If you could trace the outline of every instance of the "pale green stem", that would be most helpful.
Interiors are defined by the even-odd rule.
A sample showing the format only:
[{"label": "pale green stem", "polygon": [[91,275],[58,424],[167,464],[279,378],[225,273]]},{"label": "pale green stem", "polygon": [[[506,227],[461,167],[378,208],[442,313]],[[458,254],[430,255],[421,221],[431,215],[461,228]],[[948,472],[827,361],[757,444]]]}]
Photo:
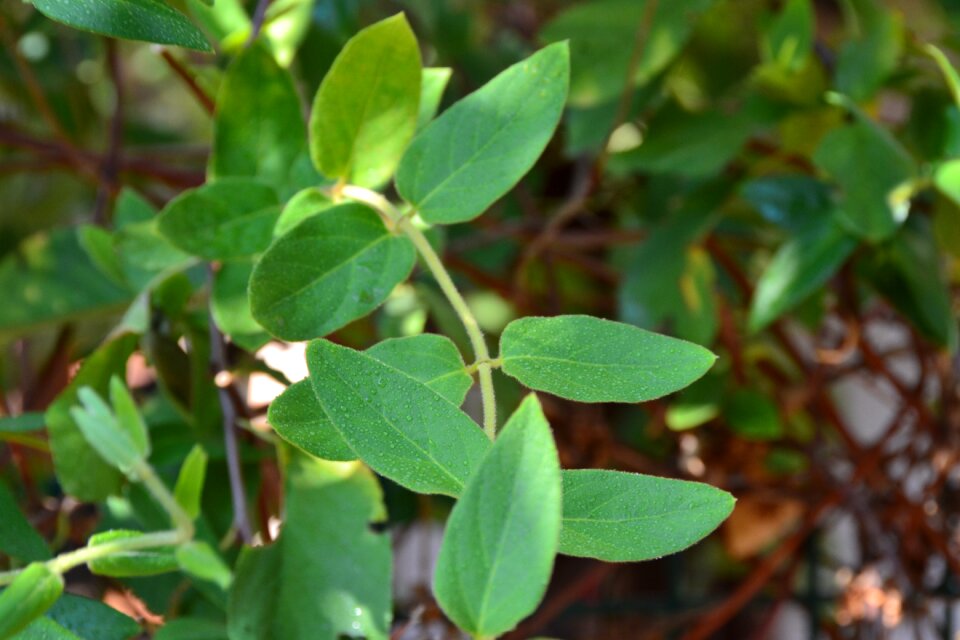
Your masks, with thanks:
[{"label": "pale green stem", "polygon": [[402,216],[399,212],[389,200],[377,192],[361,187],[347,184],[340,187],[336,193],[343,197],[368,205],[381,214],[388,229],[393,230],[396,226],[397,220]]},{"label": "pale green stem", "polygon": [[925,53],[936,62],[942,74],[954,100],[957,106],[960,107],[960,80],[956,71],[947,57],[940,49],[930,44],[927,44],[922,47]]},{"label": "pale green stem", "polygon": [[[146,533],[135,538],[121,539],[93,546],[84,547],[58,556],[46,563],[51,569],[61,574],[77,566],[102,558],[122,553],[150,548],[178,545],[191,539],[195,531],[194,525],[190,517],[182,508],[148,463],[141,460],[132,470],[131,475],[143,484],[169,515],[175,527],[174,530]],[[17,570],[0,573],[0,586],[10,584],[22,570]]]},{"label": "pale green stem", "polygon": [[404,217],[398,221],[397,227],[410,238],[435,278],[441,289],[464,325],[474,351],[482,398],[484,431],[491,440],[495,439],[497,423],[496,406],[492,375],[491,358],[482,332],[473,313],[469,308],[437,254],[425,236],[408,218]]}]

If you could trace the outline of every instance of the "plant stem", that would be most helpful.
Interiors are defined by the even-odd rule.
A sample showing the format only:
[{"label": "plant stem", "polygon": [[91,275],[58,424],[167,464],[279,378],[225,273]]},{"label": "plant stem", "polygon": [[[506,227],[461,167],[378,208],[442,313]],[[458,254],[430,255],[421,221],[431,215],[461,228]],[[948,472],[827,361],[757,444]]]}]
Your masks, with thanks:
[{"label": "plant stem", "polygon": [[190,538],[184,534],[188,533],[179,529],[166,531],[147,533],[139,537],[123,540],[118,540],[98,545],[84,547],[68,553],[62,554],[47,563],[50,568],[61,574],[75,567],[97,559],[125,552],[150,548],[178,545]]},{"label": "plant stem", "polygon": [[474,351],[482,398],[484,431],[491,440],[495,439],[497,426],[496,405],[492,377],[491,358],[482,332],[475,318],[434,249],[421,231],[415,227],[408,217],[402,217],[396,226],[409,237],[423,258],[443,292],[464,325]]}]

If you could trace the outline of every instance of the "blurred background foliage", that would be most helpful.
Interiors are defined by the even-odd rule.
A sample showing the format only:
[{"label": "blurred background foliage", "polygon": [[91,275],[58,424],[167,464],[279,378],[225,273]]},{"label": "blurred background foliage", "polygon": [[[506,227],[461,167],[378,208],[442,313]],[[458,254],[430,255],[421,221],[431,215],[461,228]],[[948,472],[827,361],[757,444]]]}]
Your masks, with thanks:
[{"label": "blurred background foliage", "polygon": [[[735,493],[739,506],[718,534],[683,555],[640,565],[609,565],[562,558],[542,610],[510,637],[553,635],[563,638],[800,638],[955,637],[960,591],[960,360],[957,356],[960,279],[960,82],[951,61],[959,50],[960,3],[943,0],[536,0],[277,0],[267,3],[261,34],[280,64],[293,70],[305,108],[343,42],[364,25],[404,10],[423,45],[424,64],[453,68],[445,106],[545,43],[570,39],[573,66],[569,104],[560,131],[533,172],[488,214],[437,239],[486,332],[495,335],[515,316],[582,312],[614,318],[704,344],[721,356],[713,372],[686,391],[642,406],[587,406],[546,398],[564,467],[607,467],[706,481]],[[54,551],[81,544],[91,532],[133,520],[145,526],[159,517],[138,488],[93,506],[65,496],[53,474],[42,414],[68,383],[77,362],[122,331],[137,337],[112,343],[87,370],[94,379],[126,366],[151,428],[155,465],[172,473],[195,442],[205,445],[212,465],[203,499],[205,536],[214,542],[229,534],[231,519],[217,388],[207,373],[212,350],[206,300],[230,339],[224,360],[236,377],[246,484],[262,537],[282,510],[280,467],[262,438],[267,400],[257,380],[292,378],[247,312],[244,265],[225,265],[211,292],[203,269],[161,239],[154,213],[183,190],[202,183],[211,137],[211,110],[227,63],[248,41],[258,6],[237,0],[170,2],[204,33],[216,53],[97,36],[52,22],[27,2],[0,6],[0,363],[0,515],[16,503]],[[106,600],[159,638],[223,638],[224,594],[175,576],[109,581],[86,575],[71,579],[72,591]],[[385,484],[388,524],[398,548],[415,537],[428,558],[397,566],[396,638],[443,637],[447,633],[428,589],[430,528],[449,507]],[[429,277],[397,289],[380,311],[336,334],[336,340],[359,347],[378,339],[436,329],[466,340]],[[503,415],[516,405],[521,389],[499,377]],[[23,559],[25,552],[0,539],[0,553]],[[188,621],[162,626],[162,615]]]}]

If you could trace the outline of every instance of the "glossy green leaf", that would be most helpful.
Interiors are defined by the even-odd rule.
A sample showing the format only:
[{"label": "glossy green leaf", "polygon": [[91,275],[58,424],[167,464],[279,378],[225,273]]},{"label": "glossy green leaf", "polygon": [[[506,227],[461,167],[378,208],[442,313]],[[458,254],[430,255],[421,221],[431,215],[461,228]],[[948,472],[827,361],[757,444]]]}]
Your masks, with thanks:
[{"label": "glossy green leaf", "polygon": [[749,326],[752,331],[760,331],[823,286],[836,272],[857,246],[857,240],[838,224],[827,218],[807,231],[793,237],[780,247],[758,281],[751,304],[749,320]]},{"label": "glossy green leaf", "polygon": [[272,55],[261,46],[250,46],[241,51],[228,68],[218,93],[213,142],[208,171],[210,181],[215,181],[227,177],[244,177],[259,178],[282,194],[289,185],[291,171],[298,157],[306,148],[306,130],[299,97],[291,75],[279,67]]},{"label": "glossy green leaf", "polygon": [[415,208],[424,220],[433,223],[449,224],[466,221],[478,216],[514,186],[532,167],[552,137],[561,115],[566,98],[569,72],[569,53],[566,43],[558,43],[547,47],[502,72],[478,90],[454,104],[417,135],[404,156],[397,171],[396,185],[401,196]]},{"label": "glossy green leaf", "polygon": [[[433,334],[422,335],[386,340],[371,347],[366,353],[383,363],[407,374],[458,406],[462,403],[473,381],[467,373],[460,353],[448,338]],[[268,419],[278,435],[306,452],[323,459],[346,461],[355,459],[356,455],[329,420],[313,393],[309,380],[303,380],[292,385],[272,402],[268,411]]]},{"label": "glossy green leaf", "polygon": [[182,571],[195,578],[211,582],[225,590],[229,587],[233,579],[231,571],[217,552],[208,543],[201,541],[192,541],[179,545],[175,550],[174,555],[177,563]]},{"label": "glossy green leaf", "polygon": [[511,322],[502,334],[500,356],[504,373],[514,377],[527,387],[581,402],[643,402],[677,391],[702,376],[714,363],[716,356],[701,346],[620,323],[588,316],[569,315],[553,317],[527,317]]},{"label": "glossy green leaf", "polygon": [[0,481],[0,551],[4,554],[27,562],[48,560],[51,556],[47,543],[31,525],[18,507],[14,496],[5,484]]},{"label": "glossy green leaf", "polygon": [[137,346],[137,336],[127,334],[104,345],[85,360],[71,383],[47,409],[46,418],[56,473],[65,493],[86,501],[95,501],[104,499],[119,487],[120,475],[111,465],[107,464],[85,438],[70,413],[70,409],[78,403],[77,391],[82,387],[90,387],[98,393],[106,395],[111,377],[124,374],[127,359]]},{"label": "glossy green leaf", "polygon": [[[583,107],[596,105],[619,97],[624,89],[624,83],[631,68],[631,59],[637,40],[637,33],[642,27],[650,0],[593,0],[577,4],[559,14],[542,29],[540,36],[544,41],[555,42],[570,39],[571,65],[570,103]],[[648,82],[674,60],[686,44],[701,14],[713,4],[714,0],[688,0],[684,2],[656,2],[644,40],[630,79],[631,84],[640,85]]]},{"label": "glossy green leaf", "polygon": [[205,482],[208,457],[202,446],[198,444],[192,448],[182,464],[177,480],[174,491],[175,500],[192,519],[196,519],[200,515],[202,494]]},{"label": "glossy green leaf", "polygon": [[248,287],[254,264],[253,260],[233,260],[222,262],[214,277],[210,302],[212,315],[218,327],[228,336],[262,333],[263,329],[252,316],[248,291]]},{"label": "glossy green leaf", "polygon": [[476,636],[494,637],[509,630],[535,610],[546,591],[558,546],[561,523],[561,476],[558,456],[551,431],[536,396],[529,395],[506,424],[454,507],[448,520],[437,562],[434,583],[435,596],[446,614],[461,628]]},{"label": "glossy green leaf", "polygon": [[279,236],[285,234],[305,219],[332,207],[333,203],[322,190],[316,187],[309,187],[294,194],[284,207],[274,229],[274,236]]},{"label": "glossy green leaf", "polygon": [[421,130],[435,117],[440,105],[440,101],[452,75],[452,69],[444,67],[422,69],[421,89],[416,130]]},{"label": "glossy green leaf", "polygon": [[386,518],[381,491],[373,474],[360,463],[339,463],[308,459],[296,455],[287,469],[284,524],[279,538],[273,545],[245,550],[240,559],[230,595],[228,614],[229,637],[233,640],[262,640],[266,638],[305,640],[360,636],[373,640],[386,640],[389,635],[391,612],[391,549],[389,536],[370,531],[369,524]]},{"label": "glossy green leaf", "polygon": [[950,290],[928,221],[919,217],[910,219],[901,231],[889,241],[863,257],[858,264],[858,272],[907,319],[920,333],[953,352],[958,349],[958,321],[951,299]]},{"label": "glossy green leaf", "polygon": [[21,631],[12,636],[10,636],[11,640],[84,640],[64,627],[47,617],[41,617],[36,619]]},{"label": "glossy green leaf", "polygon": [[730,494],[705,484],[609,470],[564,470],[563,475],[563,524],[560,536],[560,552],[569,555],[595,558],[609,562],[628,562],[649,560],[680,551],[696,543],[715,529],[732,511],[735,500]]},{"label": "glossy green leaf", "polygon": [[413,246],[405,236],[396,236],[387,231],[379,217],[367,207],[354,203],[344,203],[306,220],[274,242],[255,267],[250,282],[250,294],[253,317],[272,334],[287,340],[305,340],[326,335],[371,312],[383,302],[395,286],[406,278],[413,266],[415,255]]},{"label": "glossy green leaf", "polygon": [[[101,575],[113,577],[131,577],[156,575],[177,570],[178,565],[172,548],[152,548],[140,550],[118,552],[90,561],[88,565],[90,571],[96,575]],[[118,540],[127,540],[142,537],[143,533],[139,531],[123,530],[112,530],[94,534],[89,540],[86,546],[91,547],[111,543]]]},{"label": "glossy green leaf", "polygon": [[316,95],[310,119],[310,143],[311,155],[318,170],[327,177],[344,179],[354,184],[373,187],[381,185],[389,180],[415,131],[420,97],[421,75],[420,51],[416,39],[402,13],[363,29],[347,43],[325,77]]},{"label": "glossy green leaf", "polygon": [[109,279],[90,260],[80,244],[75,229],[55,229],[48,233],[31,236],[20,244],[17,252],[4,256],[0,263],[0,290],[5,292],[4,304],[0,308],[0,338],[24,335],[56,324],[120,312],[134,295]]},{"label": "glossy green leaf", "polygon": [[908,202],[896,201],[894,190],[916,174],[916,167],[908,153],[890,133],[862,115],[857,115],[853,123],[831,131],[823,138],[813,158],[818,167],[833,178],[841,190],[839,205],[841,219],[852,233],[870,241],[877,241],[891,236],[906,217]]},{"label": "glossy green leaf", "polygon": [[489,441],[477,425],[455,405],[422,383],[366,354],[319,339],[308,346],[307,361],[314,393],[324,412],[351,448],[375,471],[416,492],[458,495],[489,446]]},{"label": "glossy green leaf", "polygon": [[258,182],[242,178],[225,178],[181,194],[169,203],[161,213],[158,223],[160,232],[180,249],[194,255],[211,260],[247,257],[265,251],[272,238],[272,231],[280,212],[277,196],[273,189]]},{"label": "glossy green leaf", "polygon": [[0,638],[8,638],[26,627],[53,605],[63,592],[64,584],[62,576],[51,569],[44,563],[34,562],[29,565],[15,578],[13,582],[0,593]]},{"label": "glossy green leaf", "polygon": [[[111,607],[97,600],[81,597],[66,593],[47,611],[45,619],[56,624],[73,638],[80,638],[84,640],[127,640],[141,632],[140,626],[134,620]],[[25,632],[29,630],[35,625],[31,625]]]},{"label": "glossy green leaf", "polygon": [[84,0],[80,2],[73,0],[31,0],[34,6],[47,17],[75,28],[113,37],[179,46],[200,51],[212,51],[202,33],[184,16],[160,0]]},{"label": "glossy green leaf", "polygon": [[743,183],[740,189],[741,196],[762,215],[764,219],[793,233],[800,233],[814,226],[822,225],[824,219],[836,215],[830,200],[829,187],[821,181],[805,175],[786,174],[759,177]]}]

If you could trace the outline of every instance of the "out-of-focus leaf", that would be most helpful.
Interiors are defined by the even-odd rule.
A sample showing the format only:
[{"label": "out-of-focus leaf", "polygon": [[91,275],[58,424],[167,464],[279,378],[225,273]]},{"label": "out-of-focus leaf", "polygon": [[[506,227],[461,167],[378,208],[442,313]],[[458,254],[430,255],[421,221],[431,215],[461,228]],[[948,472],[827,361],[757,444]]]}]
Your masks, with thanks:
[{"label": "out-of-focus leaf", "polygon": [[421,90],[416,130],[418,131],[425,127],[435,116],[439,107],[442,96],[452,74],[452,69],[443,67],[444,68],[424,68],[422,71]]},{"label": "out-of-focus leaf", "polygon": [[[713,0],[689,0],[685,2],[655,2],[653,15],[647,16],[649,0],[594,0],[577,4],[561,13],[542,29],[540,36],[545,43],[570,39],[571,63],[570,101],[573,105],[582,107],[595,105],[617,97],[623,92],[633,53],[641,31],[645,37],[630,82],[639,85],[646,83],[673,61],[683,48],[696,25],[698,17],[713,4]],[[648,33],[643,23],[648,17],[650,21]]]},{"label": "out-of-focus leaf", "polygon": [[835,215],[827,185],[816,179],[808,176],[788,174],[759,177],[743,183],[740,192],[743,198],[756,209],[768,221],[796,234],[804,232],[813,226],[822,225],[824,219]]},{"label": "out-of-focus leaf", "polygon": [[210,180],[215,181],[225,177],[243,177],[258,178],[275,189],[282,195],[287,195],[290,183],[290,174],[298,158],[306,149],[306,129],[299,97],[291,75],[279,67],[272,56],[261,46],[250,46],[243,50],[228,67],[217,97],[217,109],[214,121],[214,137],[208,172]]},{"label": "out-of-focus leaf", "polygon": [[784,427],[776,405],[770,397],[759,391],[750,389],[740,389],[724,398],[723,412],[725,420],[734,432],[743,437],[750,440],[770,440],[780,438],[784,433]]},{"label": "out-of-focus leaf", "polygon": [[180,469],[175,487],[174,494],[176,501],[191,518],[195,519],[200,515],[202,494],[205,482],[208,457],[202,446],[198,444],[194,446],[186,457]]},{"label": "out-of-focus leaf", "polygon": [[0,260],[0,289],[5,295],[4,303],[0,308],[0,336],[12,337],[27,334],[55,323],[63,323],[87,317],[120,312],[134,295],[110,280],[91,262],[81,245],[74,229],[57,229],[45,234],[38,234],[23,241],[17,250]]},{"label": "out-of-focus leaf", "polygon": [[76,596],[68,593],[61,596],[47,612],[45,617],[33,623],[18,635],[13,637],[17,640],[129,640],[141,631],[140,625],[129,617],[97,600]]},{"label": "out-of-focus leaf", "polygon": [[160,0],[84,0],[80,3],[73,0],[31,0],[34,6],[47,17],[75,28],[113,37],[180,46],[201,51],[211,51],[210,46],[200,31],[184,16]]},{"label": "out-of-focus leaf", "polygon": [[47,560],[52,556],[45,541],[29,523],[18,507],[14,497],[5,484],[0,483],[0,550],[5,554],[27,562]]},{"label": "out-of-focus leaf", "polygon": [[761,40],[761,51],[766,61],[774,63],[788,71],[798,71],[804,66],[812,51],[814,37],[814,16],[810,0],[787,0],[780,12],[765,30]]},{"label": "out-of-focus leaf", "polygon": [[70,413],[70,409],[78,403],[78,390],[83,387],[89,387],[103,395],[107,395],[110,379],[115,375],[123,375],[127,360],[137,345],[137,335],[126,334],[102,346],[85,360],[71,383],[47,409],[46,418],[56,474],[65,492],[82,500],[95,501],[104,499],[119,487],[120,473],[105,462],[84,437]]},{"label": "out-of-focus leaf", "polygon": [[803,233],[793,237],[780,247],[758,281],[750,309],[749,326],[752,331],[760,331],[784,313],[802,301],[828,281],[857,246],[857,240],[836,222],[828,219]]},{"label": "out-of-focus leaf", "polygon": [[[283,638],[287,640],[311,640],[361,635],[372,640],[387,640],[391,615],[391,550],[389,536],[370,531],[369,523],[383,520],[386,516],[380,489],[372,473],[359,463],[339,463],[315,460],[297,454],[288,467],[284,525],[279,539],[273,545],[245,550],[240,559],[231,591],[228,612],[229,637],[233,640],[261,640],[265,638]],[[350,554],[336,551],[350,549]]]},{"label": "out-of-focus leaf", "polygon": [[249,281],[254,265],[253,260],[234,260],[223,262],[215,274],[211,298],[211,312],[217,325],[224,333],[232,336],[259,333],[264,331],[252,316],[248,292]]},{"label": "out-of-focus leaf", "polygon": [[958,320],[952,309],[949,289],[941,268],[939,255],[929,225],[924,219],[915,218],[889,241],[863,257],[858,265],[859,271],[873,286],[882,295],[924,335],[952,351],[958,348]]},{"label": "out-of-focus leaf", "polygon": [[900,16],[893,10],[875,0],[850,0],[840,6],[849,9],[845,18],[852,37],[843,44],[837,57],[835,83],[837,90],[859,101],[869,99],[893,72],[903,50],[904,40],[904,28]]},{"label": "out-of-focus leaf", "polygon": [[228,640],[226,625],[223,622],[201,618],[187,616],[169,620],[153,635],[153,640]]}]

